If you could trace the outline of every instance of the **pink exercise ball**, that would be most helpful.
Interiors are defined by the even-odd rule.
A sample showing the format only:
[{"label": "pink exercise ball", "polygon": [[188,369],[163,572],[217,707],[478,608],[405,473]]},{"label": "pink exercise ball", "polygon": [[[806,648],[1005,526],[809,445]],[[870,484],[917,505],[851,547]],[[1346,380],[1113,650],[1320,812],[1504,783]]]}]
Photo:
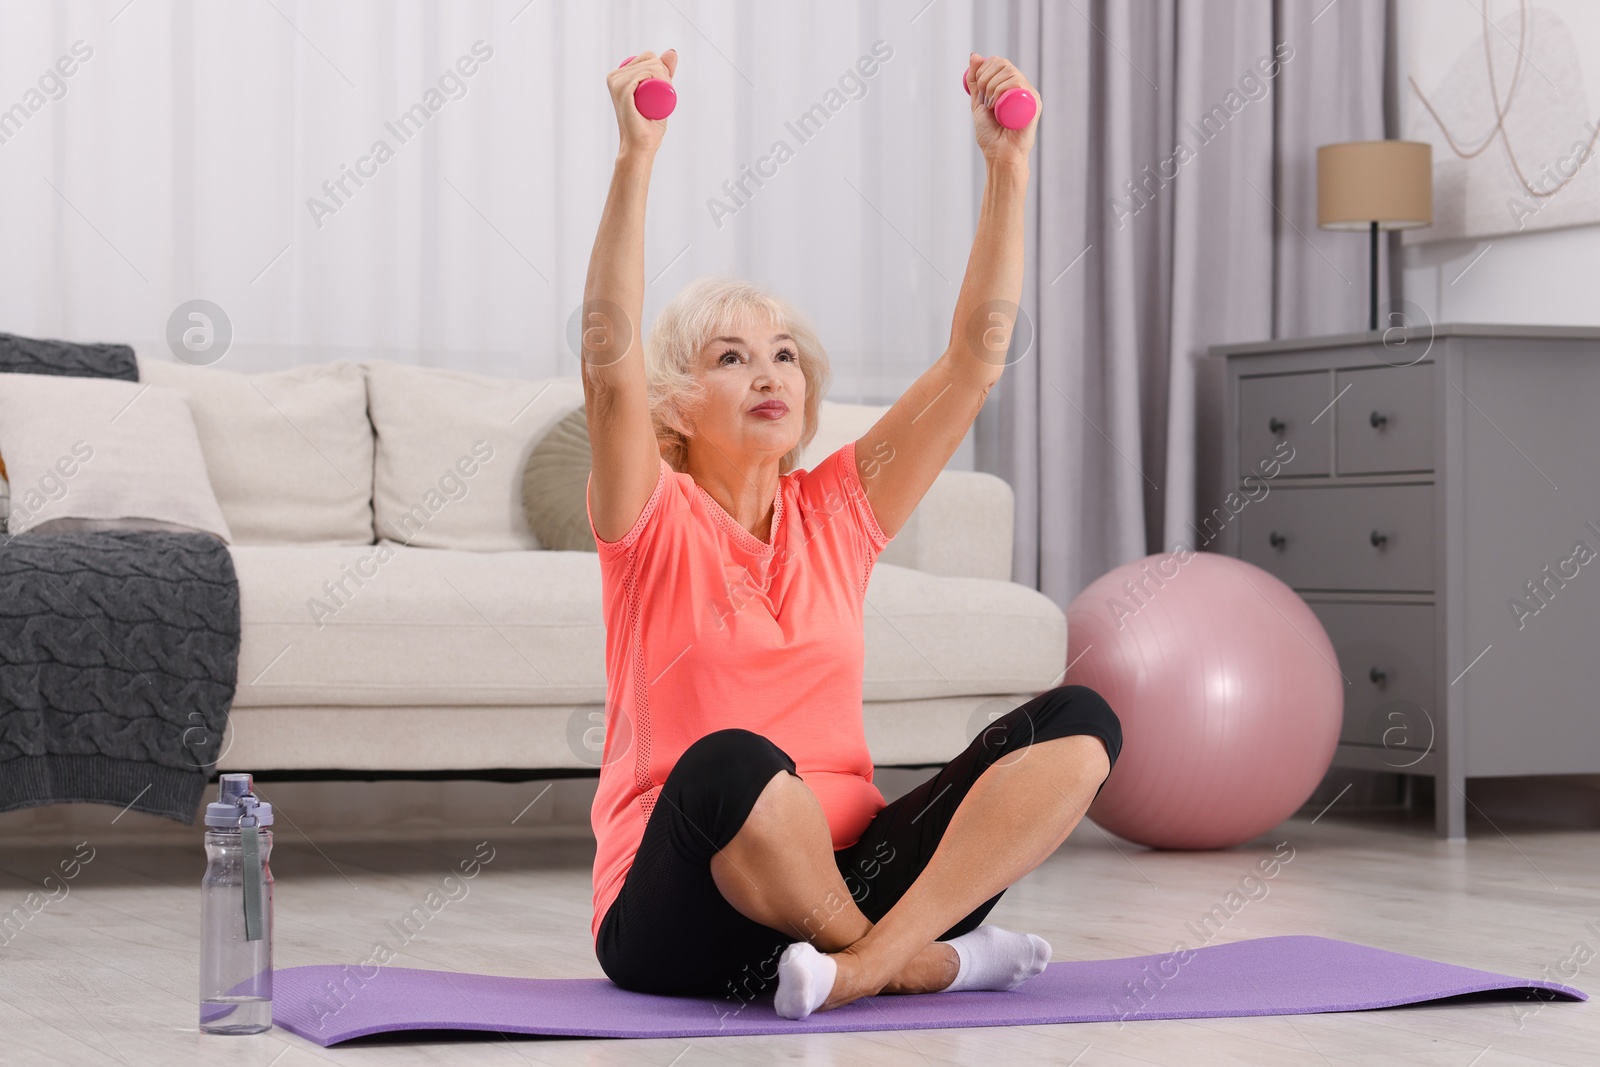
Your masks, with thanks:
[{"label": "pink exercise ball", "polygon": [[1066,684],[1087,685],[1104,697],[1121,721],[1124,743],[1117,764],[1087,814],[1098,825],[1119,836],[1157,849],[1209,849],[1233,846],[1272,829],[1302,806],[1330,768],[1341,731],[1344,683],[1331,642],[1310,607],[1283,582],[1262,569],[1232,557],[1180,548],[1120,566],[1092,582],[1069,605]]}]

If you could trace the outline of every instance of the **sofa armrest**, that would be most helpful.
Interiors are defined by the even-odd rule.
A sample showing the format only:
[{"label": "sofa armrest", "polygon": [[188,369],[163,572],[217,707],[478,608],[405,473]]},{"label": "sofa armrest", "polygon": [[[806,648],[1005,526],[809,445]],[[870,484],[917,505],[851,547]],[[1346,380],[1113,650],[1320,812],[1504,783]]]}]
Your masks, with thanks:
[{"label": "sofa armrest", "polygon": [[942,470],[897,536],[882,550],[879,561],[938,575],[1012,580],[1014,492],[1007,482],[990,473],[956,470]]}]

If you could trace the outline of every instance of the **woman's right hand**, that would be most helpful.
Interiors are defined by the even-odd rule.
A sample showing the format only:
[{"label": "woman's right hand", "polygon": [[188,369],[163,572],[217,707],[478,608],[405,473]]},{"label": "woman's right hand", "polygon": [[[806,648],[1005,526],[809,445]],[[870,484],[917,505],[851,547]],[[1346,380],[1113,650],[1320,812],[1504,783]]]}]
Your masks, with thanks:
[{"label": "woman's right hand", "polygon": [[640,114],[633,100],[635,88],[647,78],[656,77],[670,82],[675,71],[678,59],[675,49],[669,49],[658,58],[653,52],[641,52],[625,66],[609,71],[607,81],[617,116],[620,138],[619,152],[642,151],[652,154],[659,148],[667,120],[650,120]]}]

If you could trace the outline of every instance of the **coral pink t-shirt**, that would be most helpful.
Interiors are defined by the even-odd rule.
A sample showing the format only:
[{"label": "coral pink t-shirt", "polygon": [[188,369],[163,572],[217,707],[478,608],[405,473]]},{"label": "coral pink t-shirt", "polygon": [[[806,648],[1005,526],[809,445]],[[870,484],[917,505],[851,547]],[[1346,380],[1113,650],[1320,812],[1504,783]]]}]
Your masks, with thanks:
[{"label": "coral pink t-shirt", "polygon": [[607,690],[602,768],[590,817],[598,845],[593,873],[594,935],[624,882],[660,789],[682,753],[696,740],[716,730],[739,727],[763,735],[789,755],[825,811],[835,849],[851,845],[886,802],[876,787],[863,727],[864,597],[872,566],[887,541],[870,508],[849,443],[819,462],[814,470],[794,470],[780,478],[768,544],[743,527],[687,474],[677,472],[662,458],[656,488],[634,526],[619,542],[597,540],[602,580]]}]

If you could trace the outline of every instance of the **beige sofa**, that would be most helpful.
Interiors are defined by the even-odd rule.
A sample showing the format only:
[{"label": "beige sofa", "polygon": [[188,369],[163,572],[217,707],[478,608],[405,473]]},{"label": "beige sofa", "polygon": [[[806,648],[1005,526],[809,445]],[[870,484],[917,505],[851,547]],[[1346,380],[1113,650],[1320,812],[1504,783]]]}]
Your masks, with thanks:
[{"label": "beige sofa", "polygon": [[[584,401],[577,376],[527,381],[421,368],[384,361],[324,363],[258,376],[141,357],[141,380],[187,390],[214,491],[229,525],[241,596],[242,638],[237,686],[219,770],[326,772],[581,771],[598,766],[604,670],[599,570],[594,553],[545,550],[528,525],[521,502],[522,471],[529,452],[548,429]],[[960,750],[981,722],[1060,681],[1066,650],[1065,615],[1047,596],[1010,581],[1013,493],[1002,480],[979,472],[945,471],[879,560],[867,593],[864,716],[869,745],[880,766],[941,762]],[[865,431],[885,408],[823,402],[820,429],[801,464],[804,468]]]}]

